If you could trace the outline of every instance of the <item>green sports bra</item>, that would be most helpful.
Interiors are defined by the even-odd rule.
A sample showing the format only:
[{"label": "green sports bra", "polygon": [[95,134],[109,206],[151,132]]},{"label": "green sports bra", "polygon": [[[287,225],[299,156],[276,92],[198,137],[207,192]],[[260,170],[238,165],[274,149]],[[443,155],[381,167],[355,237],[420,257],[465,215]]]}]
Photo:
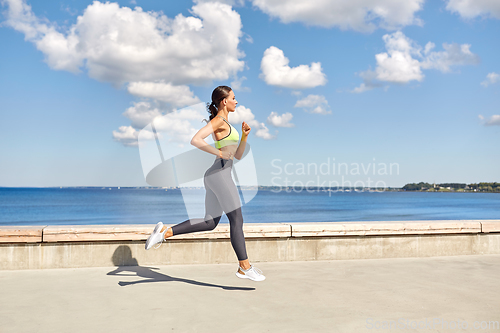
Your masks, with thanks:
[{"label": "green sports bra", "polygon": [[215,147],[218,149],[230,145],[234,145],[238,144],[239,139],[239,135],[236,129],[223,118],[224,117],[218,116],[221,118],[230,126],[230,132],[227,136],[220,140],[215,141]]}]

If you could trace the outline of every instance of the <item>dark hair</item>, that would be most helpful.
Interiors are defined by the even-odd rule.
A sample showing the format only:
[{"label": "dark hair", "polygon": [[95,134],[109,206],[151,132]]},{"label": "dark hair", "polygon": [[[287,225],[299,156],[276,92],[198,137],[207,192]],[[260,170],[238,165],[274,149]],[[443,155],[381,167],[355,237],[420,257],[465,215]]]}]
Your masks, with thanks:
[{"label": "dark hair", "polygon": [[209,119],[211,120],[217,115],[218,111],[218,107],[221,101],[229,96],[229,93],[233,90],[228,86],[218,86],[213,90],[211,100],[212,98],[212,103],[207,103],[207,108],[210,115]]}]

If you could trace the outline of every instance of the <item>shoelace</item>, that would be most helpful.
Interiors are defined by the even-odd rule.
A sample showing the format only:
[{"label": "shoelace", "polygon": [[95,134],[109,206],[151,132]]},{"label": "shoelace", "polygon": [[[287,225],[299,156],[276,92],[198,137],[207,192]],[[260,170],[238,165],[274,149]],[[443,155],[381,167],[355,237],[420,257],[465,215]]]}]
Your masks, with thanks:
[{"label": "shoelace", "polygon": [[[255,267],[252,264],[250,268],[248,271],[249,273],[249,271],[253,271],[259,274],[263,275],[263,272],[259,269]],[[240,265],[240,269],[245,273],[245,272],[241,266]]]},{"label": "shoelace", "polygon": [[252,265],[248,271],[246,273],[240,265],[240,268],[242,270],[243,274],[244,274],[248,273],[252,271],[257,275],[262,275],[263,277],[263,272],[259,269],[255,267]]},{"label": "shoelace", "polygon": [[259,269],[253,266],[252,266],[251,270],[252,269],[256,272],[261,275],[263,275],[263,272]]}]

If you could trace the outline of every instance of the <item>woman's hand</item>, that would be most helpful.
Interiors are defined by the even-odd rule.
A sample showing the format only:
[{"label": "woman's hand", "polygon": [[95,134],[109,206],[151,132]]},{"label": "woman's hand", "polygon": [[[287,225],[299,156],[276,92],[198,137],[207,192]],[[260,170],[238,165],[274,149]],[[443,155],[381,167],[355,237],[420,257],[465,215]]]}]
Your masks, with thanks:
[{"label": "woman's hand", "polygon": [[243,122],[242,125],[242,132],[244,136],[248,136],[249,132],[250,134],[251,128],[246,122]]},{"label": "woman's hand", "polygon": [[224,150],[221,150],[222,154],[222,159],[230,159],[234,156],[232,152]]}]

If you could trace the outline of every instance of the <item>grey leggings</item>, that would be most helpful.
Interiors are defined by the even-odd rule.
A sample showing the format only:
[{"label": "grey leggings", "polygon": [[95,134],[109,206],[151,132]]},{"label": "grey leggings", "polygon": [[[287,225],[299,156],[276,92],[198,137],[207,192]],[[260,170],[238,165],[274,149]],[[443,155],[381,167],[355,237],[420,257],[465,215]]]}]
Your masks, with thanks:
[{"label": "grey leggings", "polygon": [[230,222],[230,237],[232,246],[239,261],[248,259],[247,255],[243,230],[243,218],[241,208],[241,204],[237,189],[231,176],[233,161],[224,159],[217,158],[212,166],[205,172],[204,179],[204,184],[206,189],[205,202],[205,218],[189,219],[172,227],[173,236],[177,235],[196,232],[213,230],[218,224],[224,211]]}]

